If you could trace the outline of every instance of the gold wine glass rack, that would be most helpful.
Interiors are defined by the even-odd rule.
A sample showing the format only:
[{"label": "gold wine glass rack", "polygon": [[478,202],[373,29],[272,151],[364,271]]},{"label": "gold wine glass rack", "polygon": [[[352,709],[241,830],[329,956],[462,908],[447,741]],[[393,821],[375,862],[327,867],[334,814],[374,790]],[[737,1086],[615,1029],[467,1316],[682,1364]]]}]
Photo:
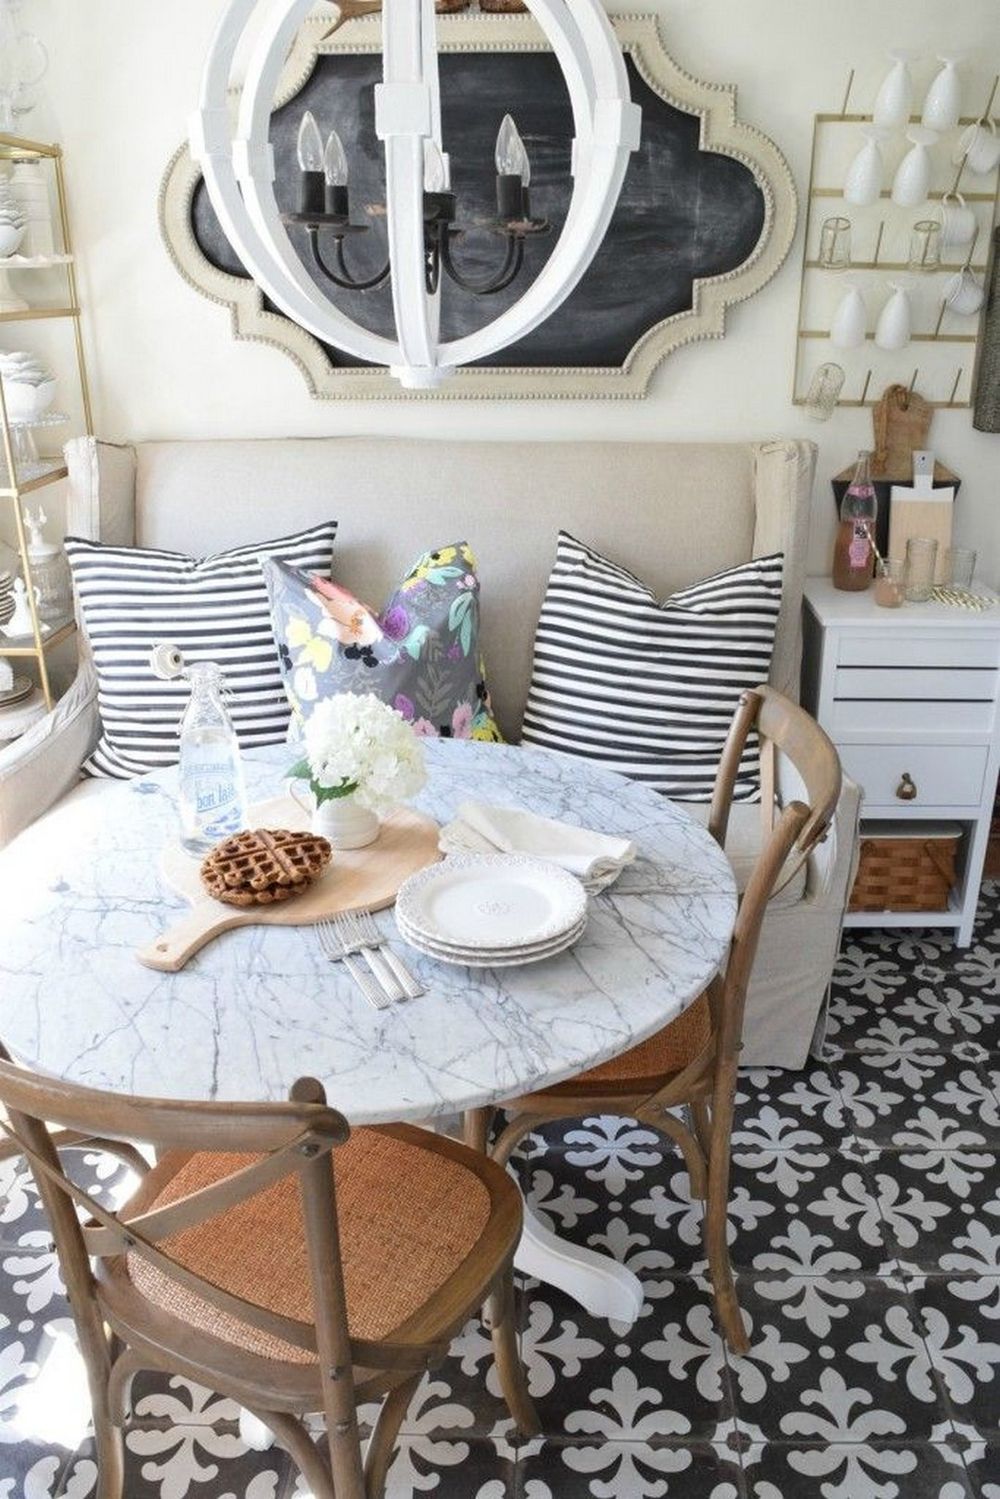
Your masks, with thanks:
[{"label": "gold wine glass rack", "polygon": [[[997,98],[1000,75],[994,79],[981,114],[963,116],[955,130],[932,149],[933,175],[926,204],[906,209],[892,203],[890,183],[896,160],[887,158],[885,180],[877,203],[860,208],[843,200],[843,183],[847,165],[862,142],[861,127],[873,124],[873,115],[848,111],[855,73],[852,69],[839,113],[818,113],[814,118],[793,377],[793,403],[806,406],[808,389],[819,365],[828,361],[841,365],[846,375],[838,407],[874,406],[886,384],[900,382],[912,390],[920,379],[932,406],[950,409],[971,407],[979,321],[951,311],[942,292],[948,277],[967,267],[982,279],[988,268],[986,259],[1000,200],[1000,166],[981,181],[984,187],[968,188],[965,160],[955,163],[951,152],[962,129],[989,118]],[[867,288],[885,298],[888,279],[908,273],[915,293],[911,350],[891,352],[875,349],[870,328],[863,348],[842,351],[830,342],[830,321],[835,303],[854,277],[866,300],[870,319],[874,305]],[[976,236],[965,253],[945,251],[934,269],[912,268],[907,253],[914,221],[931,217],[941,200],[959,193],[976,215]],[[836,214],[850,219],[851,259],[844,268],[825,266],[818,258],[823,220]],[[919,115],[910,115],[910,126],[919,124]],[[907,148],[902,136],[895,149]]]},{"label": "gold wine glass rack", "polygon": [[[12,503],[16,542],[32,623],[30,635],[11,637],[0,636],[0,656],[34,660],[47,709],[52,709],[54,698],[46,655],[75,631],[75,620],[71,609],[65,617],[50,621],[42,619],[35,595],[24,514],[24,498],[67,477],[67,470],[61,456],[42,458],[28,468],[20,459],[13,434],[16,423],[11,422],[0,379],[0,435],[2,463],[0,501]],[[28,265],[16,256],[0,262],[2,270],[38,269],[62,269],[65,298],[53,306],[47,305],[0,312],[0,326],[56,319],[70,320],[73,328],[80,401],[86,434],[93,433],[92,407],[81,327],[81,317],[67,203],[62,147],[0,133],[0,163],[39,162],[49,165],[54,178],[62,252]]]}]

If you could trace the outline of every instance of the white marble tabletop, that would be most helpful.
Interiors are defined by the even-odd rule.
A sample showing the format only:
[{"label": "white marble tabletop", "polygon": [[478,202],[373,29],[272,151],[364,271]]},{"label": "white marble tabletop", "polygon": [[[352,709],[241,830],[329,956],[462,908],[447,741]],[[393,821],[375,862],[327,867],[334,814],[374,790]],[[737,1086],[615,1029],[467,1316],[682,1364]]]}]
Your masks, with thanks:
[{"label": "white marble tabletop", "polygon": [[[162,883],[158,870],[162,848],[176,833],[174,770],[73,799],[0,855],[0,1034],[14,1055],[77,1083],[146,1095],[215,1099],[282,1098],[300,1074],[319,1076],[332,1102],[355,1124],[426,1118],[492,1102],[572,1075],[641,1041],[681,1012],[701,991],[724,957],[736,914],[735,884],[729,864],[705,831],[659,795],[582,761],[535,750],[462,742],[427,742],[430,782],[416,804],[443,823],[465,797],[516,805],[636,840],[641,856],[610,891],[592,899],[586,933],[571,951],[533,966],[488,971],[446,966],[407,949],[404,956],[428,987],[425,996],[378,1013],[368,1006],[341,965],[327,964],[309,927],[248,927],[223,934],[174,975],[141,967],[134,953],[186,908]],[[246,764],[250,800],[276,795],[291,756],[286,746],[252,752]],[[403,952],[390,911],[379,922]]]}]

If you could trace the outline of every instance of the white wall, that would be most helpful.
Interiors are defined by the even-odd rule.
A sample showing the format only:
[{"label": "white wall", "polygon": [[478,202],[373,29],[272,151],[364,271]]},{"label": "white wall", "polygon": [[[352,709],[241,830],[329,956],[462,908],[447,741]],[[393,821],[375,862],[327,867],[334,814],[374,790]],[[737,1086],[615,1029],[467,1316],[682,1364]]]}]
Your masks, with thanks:
[{"label": "white wall", "polygon": [[[196,99],[200,66],[223,1],[30,0],[25,12],[54,54],[45,101],[31,126],[65,142],[100,434],[117,438],[363,433],[535,438],[605,437],[621,440],[809,436],[821,444],[810,562],[813,572],[827,569],[833,511],[827,480],[869,442],[870,413],[841,411],[826,425],[813,424],[790,399],[801,246],[799,239],[777,279],[748,303],[730,311],[727,338],[682,349],[661,365],[647,400],[625,402],[347,403],[311,400],[296,366],[278,350],[233,341],[226,312],[195,293],[174,271],[159,241],[155,203],[165,163],[181,140]],[[769,133],[788,157],[801,193],[806,188],[813,112],[838,108],[850,66],[858,69],[852,105],[869,109],[890,46],[908,44],[924,51],[919,80],[930,78],[937,49],[968,47],[968,106],[978,108],[1000,63],[1000,8],[995,0],[681,0],[661,0],[657,7],[666,44],[681,65],[704,79],[738,84],[740,116]],[[973,432],[969,410],[937,413],[931,439],[940,456],[965,480],[957,513],[958,540],[980,547],[984,577],[1000,585],[1000,437]],[[609,504],[618,501],[609,473]]]}]

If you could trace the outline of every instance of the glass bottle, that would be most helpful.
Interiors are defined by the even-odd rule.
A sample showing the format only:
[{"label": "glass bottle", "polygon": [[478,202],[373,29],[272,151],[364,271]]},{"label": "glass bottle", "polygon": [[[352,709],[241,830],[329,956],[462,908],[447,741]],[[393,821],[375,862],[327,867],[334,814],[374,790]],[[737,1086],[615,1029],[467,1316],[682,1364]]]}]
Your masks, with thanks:
[{"label": "glass bottle", "polygon": [[200,857],[219,841],[245,827],[247,819],[243,770],[237,737],[223,699],[224,681],[219,665],[210,662],[189,664],[183,672],[191,686],[191,697],[180,726],[179,782],[180,794],[181,843],[187,852]]},{"label": "glass bottle", "polygon": [[832,580],[835,588],[848,591],[866,590],[871,583],[875,558],[874,538],[877,503],[875,489],[870,476],[870,452],[862,451],[859,455],[854,475],[841,503],[839,523],[833,557]]}]

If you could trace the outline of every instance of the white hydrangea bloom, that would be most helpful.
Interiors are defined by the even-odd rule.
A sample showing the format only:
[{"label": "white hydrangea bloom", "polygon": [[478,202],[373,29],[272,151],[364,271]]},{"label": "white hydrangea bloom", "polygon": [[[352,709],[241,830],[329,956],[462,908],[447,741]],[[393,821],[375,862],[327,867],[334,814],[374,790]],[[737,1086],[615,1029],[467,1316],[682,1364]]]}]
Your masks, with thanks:
[{"label": "white hydrangea bloom", "polygon": [[316,705],[304,729],[304,747],[314,782],[322,788],[356,787],[357,801],[377,812],[414,797],[426,781],[423,750],[418,738],[401,714],[372,694],[341,693]]}]

